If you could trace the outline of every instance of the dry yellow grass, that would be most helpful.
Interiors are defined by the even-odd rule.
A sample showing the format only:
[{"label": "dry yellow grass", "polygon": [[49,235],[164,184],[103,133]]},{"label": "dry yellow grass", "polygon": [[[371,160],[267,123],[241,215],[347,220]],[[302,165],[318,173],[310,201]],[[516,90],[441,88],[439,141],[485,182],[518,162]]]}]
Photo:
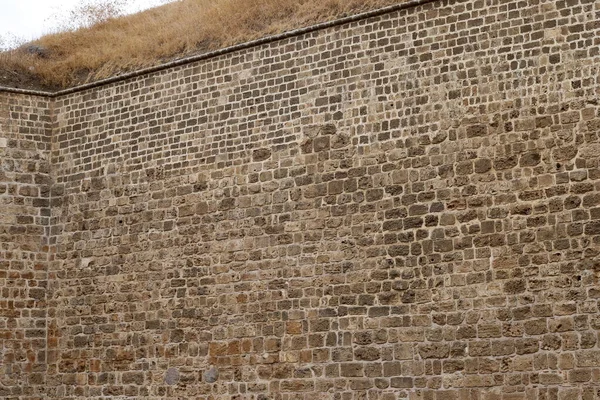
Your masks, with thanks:
[{"label": "dry yellow grass", "polygon": [[[18,49],[0,54],[0,85],[22,87],[53,89],[64,88],[109,77],[147,67],[158,65],[167,61],[220,48],[277,33],[401,2],[389,0],[180,0],[172,3],[136,14],[108,20],[88,28],[84,28],[71,32],[51,34]],[[45,49],[43,54],[32,54],[26,49],[32,45]]]}]

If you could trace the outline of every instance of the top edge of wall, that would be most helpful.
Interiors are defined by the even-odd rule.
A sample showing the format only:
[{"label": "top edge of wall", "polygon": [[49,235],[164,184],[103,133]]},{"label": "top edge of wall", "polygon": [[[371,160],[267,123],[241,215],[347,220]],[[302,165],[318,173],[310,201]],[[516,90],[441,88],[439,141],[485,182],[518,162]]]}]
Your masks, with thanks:
[{"label": "top edge of wall", "polygon": [[170,62],[97,81],[53,92],[36,90],[15,88],[0,86],[0,92],[38,96],[51,98],[74,93],[98,87],[175,67],[211,58],[249,48],[320,30],[378,16],[385,14],[434,2],[439,0],[410,0],[406,2],[369,11],[306,27],[288,31],[283,33],[269,36],[197,55],[179,59]]}]

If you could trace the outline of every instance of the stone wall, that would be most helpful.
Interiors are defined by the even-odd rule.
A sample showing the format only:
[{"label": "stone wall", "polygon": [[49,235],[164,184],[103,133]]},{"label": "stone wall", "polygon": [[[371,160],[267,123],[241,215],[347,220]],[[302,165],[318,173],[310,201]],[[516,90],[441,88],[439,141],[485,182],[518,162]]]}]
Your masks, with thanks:
[{"label": "stone wall", "polygon": [[47,269],[49,253],[47,241],[50,217],[50,112],[48,99],[0,93],[0,397],[4,399],[43,398],[46,367],[46,323],[47,315],[46,292],[48,285]]},{"label": "stone wall", "polygon": [[600,4],[596,1],[436,1],[226,54],[107,85],[56,97],[53,106],[52,156],[53,176],[50,264],[47,397],[63,399],[142,398],[291,400],[334,399],[492,400],[600,398],[599,290],[600,264],[600,138]]}]

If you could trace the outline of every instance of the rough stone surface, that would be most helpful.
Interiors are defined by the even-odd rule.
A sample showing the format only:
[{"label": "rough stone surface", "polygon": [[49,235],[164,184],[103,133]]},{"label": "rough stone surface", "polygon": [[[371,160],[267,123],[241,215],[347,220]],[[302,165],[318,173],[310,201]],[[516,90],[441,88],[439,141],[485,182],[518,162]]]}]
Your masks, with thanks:
[{"label": "rough stone surface", "polygon": [[213,383],[217,381],[219,377],[219,371],[215,368],[213,367],[208,370],[204,372],[203,377],[204,382],[209,383]]},{"label": "rough stone surface", "polygon": [[179,382],[180,378],[180,374],[178,369],[174,368],[170,368],[166,371],[165,378],[165,383],[168,385],[175,385]]},{"label": "rough stone surface", "polygon": [[[600,393],[599,300],[600,256],[600,172],[597,154],[600,141],[599,2],[595,1],[438,1],[236,52],[48,100],[1,93],[0,137],[7,139],[0,171],[0,287],[2,291],[0,397],[8,399],[224,399],[449,400],[599,399]],[[170,386],[164,381],[169,367],[179,370],[179,380]],[[202,375],[213,365],[219,372],[218,380],[209,384]]]}]

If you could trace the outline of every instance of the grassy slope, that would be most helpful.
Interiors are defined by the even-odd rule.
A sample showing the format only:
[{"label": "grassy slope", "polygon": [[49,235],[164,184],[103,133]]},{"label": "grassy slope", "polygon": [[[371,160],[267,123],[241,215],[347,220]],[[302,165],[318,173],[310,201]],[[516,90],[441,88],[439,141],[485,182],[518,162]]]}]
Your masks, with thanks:
[{"label": "grassy slope", "polygon": [[76,31],[49,35],[31,43],[44,49],[44,54],[30,54],[25,47],[9,52],[0,53],[0,85],[27,88],[52,89],[64,88],[113,76],[146,67],[157,65],[167,61],[224,47],[230,45],[344,16],[401,2],[402,0],[181,0],[133,15],[112,19],[94,26]]}]

